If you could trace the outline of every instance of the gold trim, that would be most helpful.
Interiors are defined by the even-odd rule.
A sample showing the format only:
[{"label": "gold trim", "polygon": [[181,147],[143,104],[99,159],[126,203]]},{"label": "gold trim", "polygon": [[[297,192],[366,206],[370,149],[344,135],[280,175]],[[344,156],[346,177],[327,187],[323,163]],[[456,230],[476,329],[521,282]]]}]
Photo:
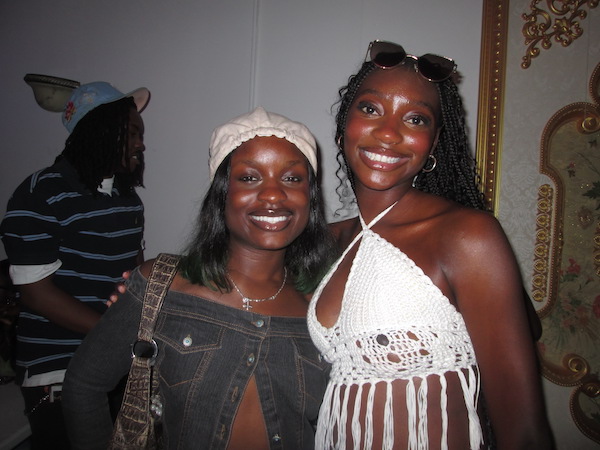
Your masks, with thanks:
[{"label": "gold trim", "polygon": [[564,356],[561,362],[561,365],[554,364],[544,360],[542,367],[542,371],[543,375],[554,383],[561,386],[568,387],[580,385],[583,380],[590,376],[590,367],[588,362],[583,358],[577,354],[571,353]]},{"label": "gold trim", "polygon": [[502,137],[506,51],[507,44],[505,37],[508,24],[508,0],[484,0],[479,93],[477,136],[477,169],[480,176],[485,199],[497,215],[499,203],[499,189],[500,157],[502,145]]},{"label": "gold trim", "polygon": [[[509,9],[509,0],[484,0],[478,113],[477,124],[477,168],[480,175],[485,197],[497,215],[499,206],[500,188],[499,184],[502,147],[503,110],[505,93],[507,41]],[[572,354],[567,356],[558,364],[542,364],[542,371],[546,377],[558,384],[573,387],[570,405],[571,415],[576,425],[583,434],[596,442],[600,442],[597,425],[592,423],[581,408],[579,400],[584,400],[588,397],[597,398],[600,392],[600,385],[597,374],[590,374],[588,362],[580,356]],[[561,242],[555,240],[556,235],[543,236],[543,232],[552,233],[557,231],[543,220],[549,221],[558,214],[557,210],[560,206],[553,203],[549,205],[543,204],[542,196],[550,200],[558,199],[560,193],[550,187],[547,192],[540,193],[538,200],[538,231],[542,233],[536,242],[536,250],[540,251],[540,273],[546,257],[546,278],[544,286],[540,285],[538,295],[552,296],[549,278],[554,267],[552,259],[561,248]],[[582,131],[587,132],[596,127],[595,114],[589,114],[589,106],[580,124]],[[590,86],[596,87],[591,96],[597,105],[600,91],[597,80],[599,76],[598,67],[594,72]],[[566,5],[574,0],[547,0],[548,5],[561,4]],[[541,218],[544,213],[540,214],[548,205],[552,209],[548,210],[549,218]],[[595,7],[599,0],[589,0],[591,7]],[[548,304],[538,314],[547,313]],[[544,248],[543,243],[549,238],[549,246]],[[534,6],[541,0],[533,0],[530,5]],[[596,243],[600,246],[600,237]]]},{"label": "gold trim", "polygon": [[532,280],[532,299],[537,302],[543,302],[548,296],[548,285],[549,261],[551,250],[552,239],[551,238],[553,202],[554,190],[550,185],[545,184],[539,187],[538,192],[536,223],[536,240],[534,250],[534,272]]},{"label": "gold trim", "polygon": [[576,354],[568,354],[563,357],[562,366],[552,365],[546,362],[542,367],[544,375],[556,384],[567,387],[575,387],[570,396],[569,407],[574,423],[583,434],[596,442],[600,442],[600,430],[598,429],[597,422],[586,414],[581,407],[581,400],[586,401],[586,398],[597,398],[600,394],[600,382],[595,374],[591,374],[589,363],[583,358]]},{"label": "gold trim", "polygon": [[597,422],[584,413],[580,405],[582,400],[585,401],[586,397],[593,398],[597,398],[600,394],[600,383],[597,378],[593,379],[586,379],[572,392],[569,404],[570,404],[570,411],[575,423],[579,429],[585,436],[594,441],[600,443],[600,431],[597,426]]},{"label": "gold trim", "polygon": [[580,403],[588,398],[597,398],[600,394],[600,382],[595,374],[591,374],[589,363],[583,358],[576,354],[568,354],[564,356],[561,366],[554,365],[545,361],[542,367],[542,371],[544,376],[556,384],[567,387],[575,387],[571,394],[569,402],[569,409],[574,422],[583,435],[596,442],[600,442],[600,431],[595,420],[587,415],[583,410]]},{"label": "gold trim", "polygon": [[[577,102],[566,106],[557,111],[546,124],[542,134],[540,153],[540,172],[551,179],[556,192],[553,198],[553,208],[550,212],[552,224],[550,224],[551,242],[551,250],[545,278],[547,293],[547,302],[537,313],[542,319],[550,315],[558,300],[559,274],[564,240],[563,229],[563,211],[565,207],[565,187],[560,175],[550,162],[550,143],[557,130],[566,123],[575,122],[578,132],[584,135],[598,132],[600,128],[600,107],[598,100],[600,89],[600,62],[595,68],[590,79],[590,93],[595,103]],[[542,358],[542,372],[545,377],[555,384],[574,387],[570,398],[569,407],[574,423],[585,436],[600,443],[600,428],[597,421],[582,409],[583,404],[600,395],[600,382],[598,378],[597,368],[591,368],[589,362],[582,356],[575,354],[566,354],[559,364]],[[600,262],[600,225],[597,225],[594,237],[594,258],[596,273],[600,276],[599,266]],[[537,240],[536,242],[536,276],[537,274]],[[539,264],[540,270],[543,264]]]},{"label": "gold trim", "polygon": [[[531,14],[523,13],[521,17],[525,22],[522,29],[522,33],[525,38],[525,45],[528,45],[525,55],[522,59],[521,67],[526,70],[531,64],[532,59],[540,55],[540,48],[536,47],[539,43],[544,50],[551,48],[553,39],[563,47],[567,47],[584,33],[578,20],[584,20],[587,16],[588,12],[580,8],[587,6],[591,9],[598,5],[599,0],[546,0],[549,12],[536,6],[542,0],[533,0],[530,6]],[[557,16],[552,24],[552,15]]]},{"label": "gold trim", "polygon": [[[596,130],[589,131],[587,124],[594,123],[598,124],[600,115],[597,105],[584,102],[576,102],[562,108],[549,119],[542,134],[540,154],[540,172],[551,179],[556,190],[554,214],[552,233],[552,251],[550,259],[549,273],[558,273],[558,267],[561,257],[563,237],[562,221],[559,219],[563,216],[564,198],[564,187],[561,181],[560,176],[548,161],[549,143],[556,130],[565,123],[576,120],[581,133],[589,133]],[[558,282],[558,276],[550,276],[548,287],[548,300],[545,305],[538,313],[541,318],[549,314],[556,300],[555,294]],[[598,72],[599,65],[594,72]]]},{"label": "gold trim", "polygon": [[594,240],[594,251],[593,255],[594,261],[594,266],[596,275],[600,277],[600,223],[598,223],[596,229]]}]

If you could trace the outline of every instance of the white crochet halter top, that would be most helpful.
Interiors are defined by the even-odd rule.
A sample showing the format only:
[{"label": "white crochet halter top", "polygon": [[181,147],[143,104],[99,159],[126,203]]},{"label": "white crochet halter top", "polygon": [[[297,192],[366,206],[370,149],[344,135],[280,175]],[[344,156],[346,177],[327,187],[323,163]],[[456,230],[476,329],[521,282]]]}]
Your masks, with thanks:
[{"label": "white crochet halter top", "polygon": [[[427,409],[435,406],[427,403],[428,375],[439,377],[442,426],[441,449],[447,449],[448,416],[445,372],[455,372],[460,380],[469,419],[470,449],[479,449],[483,439],[477,408],[479,392],[479,376],[474,350],[462,316],[431,280],[408,256],[369,228],[379,221],[395,204],[381,212],[368,226],[360,216],[362,230],[350,244],[319,285],[311,301],[307,317],[311,337],[325,359],[332,364],[330,379],[320,411],[316,435],[315,449],[346,448],[346,437],[352,435],[355,449],[359,448],[363,438],[363,448],[370,449],[373,438],[372,420],[375,383],[385,382],[386,398],[384,415],[383,448],[390,449],[394,446],[393,393],[392,380],[407,380],[408,443],[395,443],[406,449],[429,449],[429,437],[427,431]],[[316,305],[323,289],[345,256],[360,238],[361,240],[346,283],[340,314],[335,324],[330,328],[323,327],[316,318]],[[354,400],[350,400],[348,385],[357,385],[359,390]],[[365,390],[369,390],[366,405],[360,405]],[[362,408],[364,413],[361,428],[359,413]],[[347,430],[346,423],[351,423],[351,430]],[[416,390],[415,379],[420,381]],[[390,359],[390,353],[398,356]]]}]

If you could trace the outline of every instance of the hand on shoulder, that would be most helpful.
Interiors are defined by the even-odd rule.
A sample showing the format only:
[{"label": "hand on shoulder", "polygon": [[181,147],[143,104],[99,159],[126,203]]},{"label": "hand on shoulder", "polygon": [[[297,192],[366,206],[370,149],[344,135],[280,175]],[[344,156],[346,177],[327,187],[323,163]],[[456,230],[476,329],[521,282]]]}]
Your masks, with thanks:
[{"label": "hand on shoulder", "polygon": [[[116,303],[119,299],[119,295],[125,293],[126,289],[125,281],[116,284],[114,292],[110,295],[106,305],[109,307]],[[124,280],[128,280],[131,274],[131,271],[125,271],[122,275]]]}]

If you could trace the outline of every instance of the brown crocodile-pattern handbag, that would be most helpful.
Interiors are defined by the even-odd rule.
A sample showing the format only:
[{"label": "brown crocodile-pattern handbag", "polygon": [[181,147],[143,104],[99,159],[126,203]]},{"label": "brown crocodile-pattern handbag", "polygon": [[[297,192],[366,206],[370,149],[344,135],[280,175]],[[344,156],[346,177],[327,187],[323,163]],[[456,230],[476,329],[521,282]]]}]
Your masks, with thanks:
[{"label": "brown crocodile-pattern handbag", "polygon": [[116,420],[109,449],[116,450],[156,449],[161,447],[159,425],[162,406],[156,401],[157,397],[158,383],[154,365],[158,349],[153,338],[154,326],[164,298],[175,275],[180,256],[160,253],[154,262],[145,293],[137,340],[132,346],[132,363],[122,404]]}]

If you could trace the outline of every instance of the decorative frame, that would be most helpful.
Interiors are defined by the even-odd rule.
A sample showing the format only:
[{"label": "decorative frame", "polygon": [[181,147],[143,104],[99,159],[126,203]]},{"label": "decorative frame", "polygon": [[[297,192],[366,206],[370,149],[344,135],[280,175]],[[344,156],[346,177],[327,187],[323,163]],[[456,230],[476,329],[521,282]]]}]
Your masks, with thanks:
[{"label": "decorative frame", "polygon": [[477,130],[477,168],[480,176],[485,198],[494,211],[498,210],[499,194],[500,156],[502,145],[502,136],[506,55],[507,50],[506,33],[508,25],[508,0],[484,0],[483,13],[480,77]]},{"label": "decorative frame", "polygon": [[522,60],[521,66],[524,70],[531,65],[532,59],[538,56],[541,51],[538,44],[544,49],[549,49],[552,45],[552,39],[566,48],[583,34],[583,30],[580,26],[579,20],[584,20],[588,16],[585,7],[594,8],[598,6],[599,0],[547,0],[547,10],[537,7],[541,0],[533,0],[530,6],[531,14],[523,14],[523,18],[526,22],[522,29],[525,37],[525,45],[528,45],[526,53]]},{"label": "decorative frame", "polygon": [[[485,197],[492,209],[497,212],[499,198],[499,183],[502,142],[504,91],[506,71],[507,35],[509,8],[509,0],[484,0],[483,10],[480,78],[477,129],[477,162]],[[587,5],[590,9],[598,6],[600,0],[546,0],[550,13],[535,6],[542,0],[531,0],[531,15],[524,14],[523,18],[526,22],[523,27],[526,45],[528,44],[527,54],[522,58],[522,68],[528,68],[532,59],[540,54],[539,43],[543,49],[551,48],[551,37],[565,47],[581,36],[582,32],[577,19],[585,19],[587,13],[580,8]],[[556,16],[553,24],[552,15]]]},{"label": "decorative frame", "polygon": [[[538,312],[545,332],[538,343],[543,375],[555,384],[573,388],[569,404],[573,420],[582,433],[600,444],[600,382],[598,375],[600,356],[597,351],[600,335],[600,298],[597,294],[600,280],[600,183],[600,169],[597,164],[597,147],[600,140],[600,62],[592,73],[589,86],[593,103],[577,102],[563,107],[552,116],[545,126],[541,140],[540,171],[550,179],[552,183],[542,185],[539,197],[542,201],[538,203],[538,231],[535,256],[536,262],[532,296],[545,300],[545,306]],[[554,205],[549,208],[540,208],[541,205]]]},{"label": "decorative frame", "polygon": [[[497,216],[499,207],[504,105],[509,12],[509,0],[484,0],[483,9],[481,58],[477,131],[477,167],[486,199]],[[573,387],[569,407],[574,422],[584,435],[596,442],[600,442],[600,435],[597,419],[593,420],[579,406],[581,398],[599,398],[600,386],[594,371],[580,355],[569,353],[559,365],[554,365],[541,359],[544,376],[556,384]],[[549,15],[540,14],[536,5],[542,0],[532,0],[530,6],[533,12],[530,16],[523,14],[522,18],[529,21],[523,27],[524,38],[530,37],[527,61],[523,57],[521,69],[526,69],[539,52],[534,45],[541,44],[544,50],[550,47],[545,37],[553,36],[564,48],[581,35],[576,18],[583,19],[580,8],[585,3],[590,8],[598,7],[598,0],[546,0],[551,13],[558,16],[562,9],[556,9],[554,4],[562,3],[565,8],[570,5],[572,14],[557,18],[557,23],[566,23],[569,27],[553,34],[540,24],[534,24],[541,16],[547,21]],[[535,255],[536,261],[532,295],[537,302],[545,299],[554,285],[545,277],[554,251],[551,243],[557,236],[549,234],[549,223],[555,215],[553,200],[556,194],[552,186],[546,185],[541,187],[538,196],[538,206]],[[552,305],[550,301],[537,315],[543,316],[547,314]],[[597,261],[600,268],[600,237],[594,250],[598,256]],[[566,33],[573,39],[562,40],[558,38]],[[568,117],[560,117],[561,121],[572,118],[573,111],[569,111]],[[531,26],[539,26],[536,34]]]}]

